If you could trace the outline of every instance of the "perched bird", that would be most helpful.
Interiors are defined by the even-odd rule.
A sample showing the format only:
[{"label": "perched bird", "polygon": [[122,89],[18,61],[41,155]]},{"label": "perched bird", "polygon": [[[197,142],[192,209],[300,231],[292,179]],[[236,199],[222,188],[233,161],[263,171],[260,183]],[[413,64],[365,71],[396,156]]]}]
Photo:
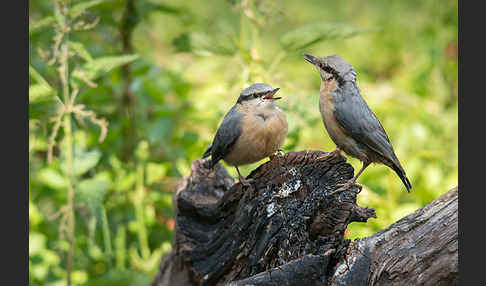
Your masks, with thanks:
[{"label": "perched bird", "polygon": [[203,154],[202,159],[211,155],[210,167],[214,167],[222,158],[228,165],[235,166],[239,176],[240,182],[247,185],[248,181],[244,180],[237,166],[239,166],[256,162],[277,152],[283,144],[288,132],[288,125],[285,114],[274,102],[282,97],[273,97],[280,88],[273,88],[269,85],[264,83],[255,83],[242,91],[236,103],[225,116],[217,131],[212,143]]},{"label": "perched bird", "polygon": [[325,127],[330,137],[337,146],[336,153],[342,150],[349,155],[358,159],[364,163],[361,170],[350,180],[345,184],[341,184],[341,188],[336,191],[341,191],[352,185],[357,185],[361,190],[361,186],[355,183],[357,179],[370,163],[381,163],[393,169],[400,178],[409,193],[412,186],[394,151],[386,132],[378,119],[361,96],[356,83],[356,72],[350,64],[340,57],[336,55],[324,57],[317,57],[304,53],[305,60],[314,65],[319,72],[322,80],[320,90],[319,107]]}]

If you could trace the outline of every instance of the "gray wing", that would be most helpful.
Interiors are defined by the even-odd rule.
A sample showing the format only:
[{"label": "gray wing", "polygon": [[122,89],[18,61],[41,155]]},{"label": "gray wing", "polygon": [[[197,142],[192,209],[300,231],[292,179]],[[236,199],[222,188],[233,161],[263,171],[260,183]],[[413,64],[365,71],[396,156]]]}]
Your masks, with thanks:
[{"label": "gray wing", "polygon": [[398,162],[392,146],[386,133],[380,122],[364,100],[359,94],[359,90],[356,86],[346,85],[343,89],[347,96],[342,96],[336,99],[335,109],[333,114],[338,122],[351,137],[360,143],[365,145],[382,156],[390,160],[394,163]]},{"label": "gray wing", "polygon": [[244,115],[237,110],[235,105],[225,116],[221,124],[218,129],[212,144],[211,147],[211,156],[212,166],[214,166],[218,161],[222,159],[230,152],[231,148],[239,137],[242,131],[241,124],[241,120]]}]

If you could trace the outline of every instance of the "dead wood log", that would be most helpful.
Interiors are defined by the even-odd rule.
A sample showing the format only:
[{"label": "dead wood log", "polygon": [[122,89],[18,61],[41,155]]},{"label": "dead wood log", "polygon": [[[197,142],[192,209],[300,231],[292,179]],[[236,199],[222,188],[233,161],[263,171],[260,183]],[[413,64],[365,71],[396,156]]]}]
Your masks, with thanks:
[{"label": "dead wood log", "polygon": [[456,187],[424,207],[398,221],[387,228],[379,231],[369,237],[354,240],[350,245],[346,254],[336,266],[333,271],[334,274],[327,285],[456,285],[459,279],[458,266],[458,188]]},{"label": "dead wood log", "polygon": [[[386,285],[387,281],[400,281],[407,272],[420,277],[420,270],[435,276],[442,271],[435,266],[428,270],[416,268],[414,264],[425,263],[432,264],[443,255],[456,260],[440,276],[455,282],[457,276],[457,199],[455,214],[451,214],[455,203],[449,203],[448,209],[428,207],[421,209],[425,214],[402,220],[370,237],[351,242],[344,238],[344,232],[350,222],[366,222],[368,218],[376,217],[374,210],[357,206],[356,201],[358,190],[356,186],[337,194],[331,193],[338,188],[336,184],[343,183],[353,177],[354,169],[342,156],[318,151],[300,151],[278,156],[258,167],[247,178],[253,179],[249,187],[235,182],[220,163],[213,170],[207,169],[207,160],[195,160],[191,166],[191,174],[184,178],[174,193],[175,225],[173,249],[163,260],[152,286],[179,285],[322,285]],[[441,237],[430,237],[425,246],[423,236],[408,234],[420,230],[426,237],[432,226],[438,231],[443,227],[442,218],[447,211],[448,242],[436,242]],[[403,259],[408,258],[407,271],[398,272],[393,265],[402,264],[394,258]],[[431,243],[440,248],[421,252]],[[413,258],[407,257],[407,249],[414,249]]]}]

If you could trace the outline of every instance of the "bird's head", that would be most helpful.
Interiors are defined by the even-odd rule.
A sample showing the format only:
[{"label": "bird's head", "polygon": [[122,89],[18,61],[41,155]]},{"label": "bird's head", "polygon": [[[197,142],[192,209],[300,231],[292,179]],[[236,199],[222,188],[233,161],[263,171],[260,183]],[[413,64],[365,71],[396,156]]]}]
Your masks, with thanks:
[{"label": "bird's head", "polygon": [[272,103],[282,97],[273,97],[280,88],[273,88],[269,84],[261,83],[256,83],[246,88],[241,92],[239,97],[236,103],[244,104],[259,105],[263,105],[274,104]]},{"label": "bird's head", "polygon": [[333,55],[325,57],[319,57],[313,56],[309,54],[304,54],[304,59],[316,67],[320,73],[321,77],[324,82],[337,81],[341,85],[346,82],[350,81],[355,83],[356,77],[356,72],[353,67],[346,61],[342,58],[337,55]]}]

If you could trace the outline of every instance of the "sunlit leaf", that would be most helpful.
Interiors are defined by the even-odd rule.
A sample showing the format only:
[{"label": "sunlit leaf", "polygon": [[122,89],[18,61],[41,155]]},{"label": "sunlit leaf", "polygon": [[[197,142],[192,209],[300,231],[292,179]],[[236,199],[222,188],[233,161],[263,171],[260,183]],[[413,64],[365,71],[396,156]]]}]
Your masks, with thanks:
[{"label": "sunlit leaf", "polygon": [[62,30],[66,29],[66,20],[65,15],[62,14],[61,9],[54,9],[54,17],[57,23],[57,24],[61,29]]},{"label": "sunlit leaf", "polygon": [[334,23],[316,23],[308,24],[288,32],[281,36],[280,41],[283,48],[288,51],[304,49],[319,42],[334,39],[339,39],[351,37],[377,30],[375,29],[366,29],[356,28],[346,24]]},{"label": "sunlit leaf", "polygon": [[45,248],[46,242],[46,236],[40,233],[36,232],[32,232],[30,233],[29,234],[29,255],[31,255],[39,252],[43,249]]},{"label": "sunlit leaf", "polygon": [[75,52],[78,56],[82,58],[86,61],[91,62],[93,59],[90,54],[86,49],[82,43],[78,42],[69,41],[68,44],[69,48]]},{"label": "sunlit leaf", "polygon": [[57,113],[62,104],[58,97],[56,92],[42,76],[31,66],[29,66],[29,77],[35,81],[29,83],[29,119],[49,118]]},{"label": "sunlit leaf", "polygon": [[193,32],[191,33],[186,33],[182,34],[173,40],[172,44],[177,52],[193,52],[200,55],[209,55],[213,54],[218,55],[224,55],[229,56],[234,54],[237,50],[237,49],[232,40],[232,39],[224,35],[214,35],[201,32]]},{"label": "sunlit leaf", "polygon": [[135,153],[136,158],[142,161],[147,161],[150,155],[149,150],[149,144],[147,141],[143,140],[138,144],[136,148]]},{"label": "sunlit leaf", "polygon": [[40,102],[40,101],[48,99],[49,97],[50,96],[55,94],[54,90],[48,86],[40,84],[33,84],[29,86],[29,103],[33,103]]},{"label": "sunlit leaf", "polygon": [[77,17],[82,14],[82,13],[88,9],[100,4],[104,2],[104,0],[93,0],[91,1],[87,1],[81,2],[77,4],[72,6],[70,9],[69,14],[72,20],[73,19]]},{"label": "sunlit leaf", "polygon": [[80,202],[86,203],[87,207],[89,208],[93,215],[97,215],[97,212],[101,209],[103,202],[111,183],[111,181],[106,174],[101,173],[92,178],[83,180],[77,185],[76,192],[77,197]]},{"label": "sunlit leaf", "polygon": [[162,164],[150,163],[148,163],[146,169],[146,183],[149,185],[161,179],[166,175],[167,171],[167,166]]},{"label": "sunlit leaf", "polygon": [[29,201],[29,224],[34,227],[39,225],[43,220],[43,216],[37,207],[35,203],[30,200]]},{"label": "sunlit leaf", "polygon": [[88,275],[86,271],[84,270],[74,270],[72,273],[72,278],[73,284],[81,285],[85,285],[88,280]]},{"label": "sunlit leaf", "polygon": [[134,185],[136,180],[136,174],[132,172],[133,173],[129,173],[119,179],[116,183],[116,189],[119,191],[127,191],[133,188]]},{"label": "sunlit leaf", "polygon": [[29,102],[30,104],[45,100],[50,100],[54,95],[55,97],[55,92],[53,88],[49,84],[30,64],[29,67],[29,76],[34,79],[37,83],[29,83]]},{"label": "sunlit leaf", "polygon": [[161,119],[155,121],[151,124],[148,127],[148,138],[151,144],[152,143],[163,142],[163,141],[168,139],[168,135],[169,135],[172,129],[173,120],[170,118],[159,118]]},{"label": "sunlit leaf", "polygon": [[[79,176],[85,173],[89,170],[95,167],[98,163],[101,157],[101,152],[96,149],[89,151],[87,151],[83,148],[76,144],[74,150],[74,155],[72,167],[72,174],[75,176]],[[63,154],[60,167],[67,175],[69,172],[66,165],[66,161]]]},{"label": "sunlit leaf", "polygon": [[97,58],[85,63],[85,64],[80,67],[75,68],[71,75],[72,77],[71,84],[74,86],[79,86],[79,83],[82,82],[92,81],[96,79],[101,76],[105,75],[110,72],[114,69],[134,61],[139,58],[139,55],[133,54],[135,55],[110,56]]},{"label": "sunlit leaf", "polygon": [[39,170],[37,174],[37,177],[39,181],[48,186],[54,189],[66,189],[68,185],[68,181],[66,177],[65,177],[57,171],[51,168],[44,168],[40,170]]},{"label": "sunlit leaf", "polygon": [[29,35],[31,36],[36,33],[41,31],[46,28],[51,26],[56,21],[54,17],[53,16],[49,16],[47,17],[46,17],[37,21],[35,21],[31,23],[29,23]]}]

